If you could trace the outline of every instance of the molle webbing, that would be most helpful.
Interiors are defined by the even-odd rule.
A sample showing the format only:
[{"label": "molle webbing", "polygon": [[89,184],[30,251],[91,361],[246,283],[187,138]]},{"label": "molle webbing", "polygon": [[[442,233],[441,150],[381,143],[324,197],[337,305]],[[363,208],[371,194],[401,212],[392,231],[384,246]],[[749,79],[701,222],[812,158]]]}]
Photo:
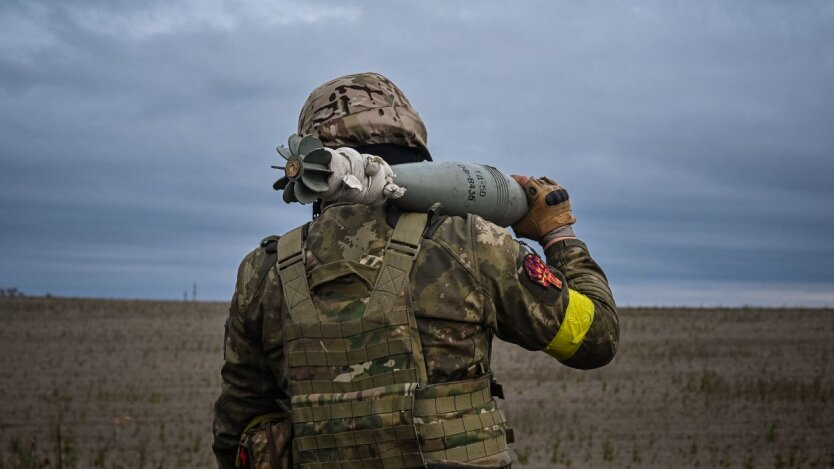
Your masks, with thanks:
[{"label": "molle webbing", "polygon": [[[415,414],[422,417],[427,417],[455,412],[461,412],[479,408],[490,403],[492,399],[488,383],[485,387],[459,394],[442,395],[441,397],[418,397],[415,406]],[[482,379],[477,379],[470,382],[478,382]],[[435,387],[444,385],[434,385]],[[469,381],[463,383],[469,383]]]},{"label": "molle webbing", "polygon": [[316,380],[293,383],[292,389],[294,395],[298,389],[299,394],[326,393],[343,393],[350,392],[395,384],[408,384],[417,382],[417,372],[413,369],[406,370],[397,370],[376,375],[348,382],[334,382],[323,380]]},{"label": "molle webbing", "polygon": [[505,435],[505,415],[497,408],[490,391],[491,373],[477,379],[432,385],[418,390],[415,402],[414,415],[418,422],[417,428],[421,439],[421,451],[427,461],[452,461],[463,462],[494,455],[508,451]]},{"label": "molle webbing", "polygon": [[[291,412],[294,430],[293,459],[295,466],[302,469],[426,468],[426,461],[465,462],[506,452],[504,416],[493,401],[490,391],[491,375],[468,381],[429,385],[421,343],[408,292],[410,274],[419,250],[426,223],[426,214],[405,213],[400,217],[386,246],[381,267],[375,272],[342,260],[318,266],[307,277],[305,248],[301,229],[295,230],[279,240],[279,271],[289,315],[285,324],[286,353],[292,396]],[[335,279],[352,277],[354,282],[373,283],[363,312],[347,313],[343,309],[318,310],[310,292],[310,285],[330,291],[337,286]],[[315,297],[319,305],[327,305],[326,297]]]},{"label": "molle webbing", "polygon": [[344,461],[338,461],[319,463],[299,464],[300,469],[387,469],[410,468],[425,468],[421,453],[417,452],[415,453],[400,454],[394,456],[378,458],[366,458]]},{"label": "molle webbing", "polygon": [[[345,375],[334,374],[334,370],[398,356],[409,362],[415,345],[408,332],[411,325],[408,312],[401,307],[383,317],[365,318],[337,323],[294,324],[287,327],[286,336],[290,344],[307,340],[320,347],[315,350],[290,348],[287,352],[289,368],[303,370],[308,379],[291,381],[293,395],[334,392],[349,392],[398,383],[418,383],[418,371],[416,367],[383,371],[365,378],[345,380]],[[391,331],[402,332],[401,337],[391,337]]]},{"label": "molle webbing", "polygon": [[[294,463],[300,468],[357,469],[376,467],[383,469],[425,467],[413,418],[414,393],[418,385],[427,383],[426,372],[417,327],[406,292],[412,267],[417,256],[426,222],[426,214],[406,214],[401,219],[387,245],[364,311],[359,319],[342,320],[338,311],[318,311],[310,293],[305,266],[306,255],[301,231],[297,229],[283,238],[278,248],[281,256],[278,266],[289,315],[285,332],[287,361],[292,393],[292,418],[296,436],[293,442]],[[321,266],[311,274],[319,285],[340,277],[344,272],[353,273],[367,283],[368,276],[341,261]]]}]

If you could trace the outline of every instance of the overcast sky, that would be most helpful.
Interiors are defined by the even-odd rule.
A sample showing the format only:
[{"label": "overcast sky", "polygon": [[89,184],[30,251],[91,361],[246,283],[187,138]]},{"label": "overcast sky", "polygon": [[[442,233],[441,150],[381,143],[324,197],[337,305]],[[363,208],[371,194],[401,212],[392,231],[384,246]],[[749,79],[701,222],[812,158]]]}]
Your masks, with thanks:
[{"label": "overcast sky", "polygon": [[265,235],[284,232],[308,219],[309,207],[285,205],[271,186],[278,173],[268,167],[279,158],[273,149],[295,130],[299,108],[314,87],[339,75],[367,71],[384,73],[402,88],[426,122],[434,160],[461,160],[491,164],[508,173],[551,176],[569,189],[578,221],[575,229],[607,273],[620,305],[834,305],[834,2],[703,1],[604,2],[477,2],[219,1],[7,1],[0,3],[0,287],[17,287],[29,294],[178,299],[197,282],[199,299],[229,299],[238,263]]}]

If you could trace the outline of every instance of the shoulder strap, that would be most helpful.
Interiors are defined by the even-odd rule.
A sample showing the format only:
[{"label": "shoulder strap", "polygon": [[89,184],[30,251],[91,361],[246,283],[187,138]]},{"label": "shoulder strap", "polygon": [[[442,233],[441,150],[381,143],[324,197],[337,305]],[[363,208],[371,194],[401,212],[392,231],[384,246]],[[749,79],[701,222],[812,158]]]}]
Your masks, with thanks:
[{"label": "shoulder strap", "polygon": [[401,216],[395,228],[392,236],[387,243],[381,267],[375,285],[374,293],[370,300],[366,315],[372,315],[377,312],[386,310],[385,306],[394,301],[400,294],[419,250],[422,233],[425,228],[426,214],[416,213],[406,213]]},{"label": "shoulder strap", "polygon": [[318,314],[310,296],[310,291],[307,280],[305,265],[305,251],[303,239],[303,227],[298,227],[279,239],[278,244],[278,270],[286,303],[289,311],[290,316],[295,323],[302,323],[319,322]]},{"label": "shoulder strap", "polygon": [[[420,248],[420,244],[427,221],[427,213],[404,213],[399,219],[392,235],[387,244],[380,269],[364,315],[366,319],[381,321],[384,324],[408,324],[411,338],[411,347],[417,369],[418,383],[424,386],[428,381],[426,367],[412,306],[404,304],[404,290],[407,286],[411,271]],[[289,232],[278,241],[278,269],[290,317],[294,323],[320,323],[321,319],[312,300],[305,267],[305,248],[303,238],[303,226]]]},{"label": "shoulder strap", "polygon": [[411,331],[411,346],[420,385],[426,385],[428,381],[425,361],[412,306],[403,304],[404,289],[408,286],[409,277],[420,248],[420,244],[427,221],[427,213],[402,213],[387,244],[381,266],[365,314],[365,318],[382,318],[386,324],[405,324],[405,319]]},{"label": "shoulder strap", "polygon": [[[239,311],[246,311],[253,305],[257,303],[255,300],[262,290],[264,281],[267,277],[271,267],[275,264],[275,248],[280,237],[272,235],[265,238],[261,241],[259,249],[256,249],[247,255],[243,262],[247,264],[247,268],[242,270],[245,277],[237,279],[236,297],[237,305]],[[255,279],[253,283],[251,279]]]}]

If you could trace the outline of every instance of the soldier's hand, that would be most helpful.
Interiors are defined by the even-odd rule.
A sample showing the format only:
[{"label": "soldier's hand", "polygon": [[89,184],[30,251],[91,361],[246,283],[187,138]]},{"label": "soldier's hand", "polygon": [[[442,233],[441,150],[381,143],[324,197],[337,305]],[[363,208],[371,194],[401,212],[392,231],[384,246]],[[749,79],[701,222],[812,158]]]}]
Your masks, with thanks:
[{"label": "soldier's hand", "polygon": [[547,177],[537,178],[513,175],[513,179],[517,181],[523,188],[527,198],[529,209],[525,217],[515,224],[512,227],[517,236],[526,238],[546,244],[557,238],[573,237],[571,226],[576,220],[572,213],[568,194],[566,190],[554,181]]}]

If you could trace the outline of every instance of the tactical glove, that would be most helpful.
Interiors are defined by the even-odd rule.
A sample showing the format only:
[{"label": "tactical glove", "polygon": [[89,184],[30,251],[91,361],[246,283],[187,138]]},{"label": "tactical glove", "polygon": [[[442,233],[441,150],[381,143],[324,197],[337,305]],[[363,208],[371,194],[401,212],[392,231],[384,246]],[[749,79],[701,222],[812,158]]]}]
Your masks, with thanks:
[{"label": "tactical glove", "polygon": [[561,232],[563,236],[572,237],[573,233],[570,227],[576,220],[572,213],[568,192],[554,181],[546,177],[536,178],[512,175],[513,179],[517,181],[523,188],[527,198],[529,209],[525,217],[515,224],[512,227],[517,236],[540,242],[545,242],[555,238],[552,234]]}]

